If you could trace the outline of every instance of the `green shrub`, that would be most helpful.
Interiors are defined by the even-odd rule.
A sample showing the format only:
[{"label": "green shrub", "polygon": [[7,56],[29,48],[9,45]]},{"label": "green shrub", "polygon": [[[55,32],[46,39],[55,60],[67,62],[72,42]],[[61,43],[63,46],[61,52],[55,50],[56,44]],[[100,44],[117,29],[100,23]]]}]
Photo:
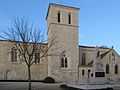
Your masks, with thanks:
[{"label": "green shrub", "polygon": [[45,83],[55,83],[55,80],[51,77],[47,77],[42,81]]}]

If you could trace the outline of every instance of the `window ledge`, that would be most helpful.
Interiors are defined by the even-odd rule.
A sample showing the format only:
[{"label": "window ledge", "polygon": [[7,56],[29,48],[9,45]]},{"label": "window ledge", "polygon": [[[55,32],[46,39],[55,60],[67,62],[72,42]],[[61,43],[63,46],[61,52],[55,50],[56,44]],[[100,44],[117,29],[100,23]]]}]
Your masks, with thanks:
[{"label": "window ledge", "polygon": [[68,68],[62,67],[60,68],[63,70],[71,70],[71,68],[70,68],[66,67]]},{"label": "window ledge", "polygon": [[10,62],[13,64],[22,64],[19,62]]},{"label": "window ledge", "polygon": [[34,63],[34,65],[40,65],[40,63]]}]

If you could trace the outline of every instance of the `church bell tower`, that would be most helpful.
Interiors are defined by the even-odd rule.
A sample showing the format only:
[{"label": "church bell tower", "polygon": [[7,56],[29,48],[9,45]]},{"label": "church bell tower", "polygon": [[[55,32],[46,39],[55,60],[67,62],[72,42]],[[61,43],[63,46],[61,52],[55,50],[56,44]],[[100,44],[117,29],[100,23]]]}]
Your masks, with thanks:
[{"label": "church bell tower", "polygon": [[48,76],[49,76],[53,77],[56,81],[61,82],[75,82],[77,80],[78,70],[79,56],[78,33],[78,12],[79,8],[68,6],[56,4],[50,3],[52,4],[49,4],[48,10],[46,18],[47,22],[47,26],[48,42],[48,46],[50,45],[50,41],[48,40],[53,36],[51,35],[56,35],[56,39],[57,43],[52,46],[58,48],[57,52],[59,52],[59,55],[55,56],[49,56],[48,59]]}]

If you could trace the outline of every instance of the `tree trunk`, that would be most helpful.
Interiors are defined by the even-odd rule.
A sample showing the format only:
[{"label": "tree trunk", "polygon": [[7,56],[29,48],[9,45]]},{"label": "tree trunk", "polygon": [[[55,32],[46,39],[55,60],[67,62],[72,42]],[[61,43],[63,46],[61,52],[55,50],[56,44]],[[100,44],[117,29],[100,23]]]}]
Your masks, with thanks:
[{"label": "tree trunk", "polygon": [[28,90],[31,90],[31,73],[30,66],[28,66],[28,74],[29,86]]}]

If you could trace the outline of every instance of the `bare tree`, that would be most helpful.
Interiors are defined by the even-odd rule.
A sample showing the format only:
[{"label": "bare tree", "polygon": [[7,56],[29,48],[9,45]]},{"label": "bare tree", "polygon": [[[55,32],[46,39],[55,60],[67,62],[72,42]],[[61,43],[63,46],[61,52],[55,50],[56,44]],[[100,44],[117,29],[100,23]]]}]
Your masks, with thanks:
[{"label": "bare tree", "polygon": [[29,86],[28,90],[31,90],[31,66],[32,66],[34,62],[35,64],[35,59],[33,59],[36,52],[36,49],[39,50],[39,56],[38,54],[39,58],[38,56],[39,60],[40,58],[52,55],[55,55],[55,53],[53,53],[50,51],[50,53],[47,52],[50,50],[52,50],[53,49],[49,49],[58,41],[56,41],[56,37],[54,33],[50,39],[49,42],[49,46],[47,45],[46,47],[45,43],[47,42],[47,38],[44,32],[46,31],[42,31],[38,28],[34,28],[33,25],[31,25],[28,19],[24,18],[20,18],[16,17],[18,18],[12,18],[12,25],[14,25],[10,28],[7,28],[7,32],[5,29],[3,32],[3,33],[0,37],[1,37],[6,40],[7,40],[12,43],[12,44],[16,49],[19,53],[21,57],[20,61],[25,63],[27,65],[28,73]]}]

